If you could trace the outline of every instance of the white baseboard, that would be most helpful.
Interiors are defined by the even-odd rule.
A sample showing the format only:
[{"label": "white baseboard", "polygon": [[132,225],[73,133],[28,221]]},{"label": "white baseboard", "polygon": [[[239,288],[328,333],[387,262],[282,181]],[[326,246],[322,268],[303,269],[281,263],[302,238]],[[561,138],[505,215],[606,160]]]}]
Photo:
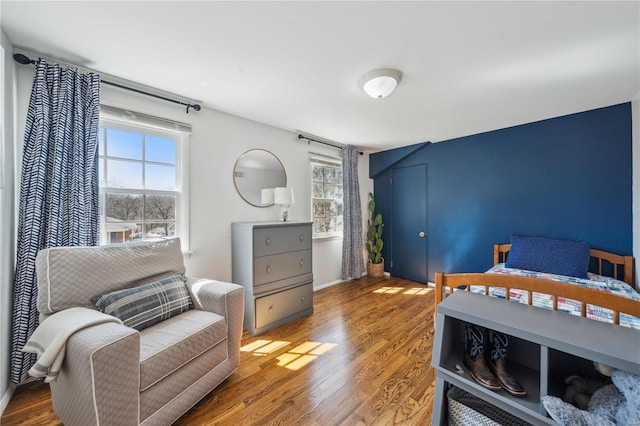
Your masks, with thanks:
[{"label": "white baseboard", "polygon": [[326,288],[336,285],[346,282],[345,280],[336,280],[334,281],[319,285],[320,286],[314,286],[314,289],[312,290],[317,291]]},{"label": "white baseboard", "polygon": [[16,388],[16,384],[9,384],[9,386],[5,393],[0,400],[0,415],[3,415],[2,414],[9,403],[14,392]]}]

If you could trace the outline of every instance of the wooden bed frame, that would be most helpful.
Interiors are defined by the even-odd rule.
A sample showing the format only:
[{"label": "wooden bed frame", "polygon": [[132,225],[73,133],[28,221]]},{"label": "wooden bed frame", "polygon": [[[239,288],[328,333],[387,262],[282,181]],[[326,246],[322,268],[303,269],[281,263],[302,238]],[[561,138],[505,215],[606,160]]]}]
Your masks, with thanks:
[{"label": "wooden bed frame", "polygon": [[[484,286],[485,295],[489,294],[489,287],[505,288],[505,298],[509,301],[509,290],[514,289],[528,291],[528,304],[532,304],[532,293],[541,293],[551,295],[553,299],[553,311],[558,309],[558,296],[582,302],[581,316],[586,317],[586,305],[594,305],[613,310],[613,322],[619,325],[619,313],[624,313],[640,317],[640,301],[635,300],[589,288],[538,278],[496,274],[476,273],[448,274],[440,272],[436,275],[436,288],[435,303],[436,307],[454,288],[459,288],[469,292],[472,285]],[[633,287],[633,256],[622,256],[598,250],[591,249],[591,256],[598,261],[598,274],[603,275],[603,260],[612,266],[613,278],[618,279],[618,270],[622,269],[623,280]],[[510,248],[510,244],[494,245],[494,264],[504,262]]]}]

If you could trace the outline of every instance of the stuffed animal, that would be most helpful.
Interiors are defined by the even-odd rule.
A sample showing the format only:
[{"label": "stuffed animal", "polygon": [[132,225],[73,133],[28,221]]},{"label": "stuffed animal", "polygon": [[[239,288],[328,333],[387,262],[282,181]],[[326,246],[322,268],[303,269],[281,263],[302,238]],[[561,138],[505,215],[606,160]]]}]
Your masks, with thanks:
[{"label": "stuffed animal", "polygon": [[543,405],[554,420],[565,426],[590,426],[595,425],[604,426],[627,425],[637,424],[640,420],[640,376],[635,374],[616,369],[611,369],[610,374],[613,383],[596,390],[589,401],[587,410],[581,410],[557,397],[549,396],[542,396]]},{"label": "stuffed animal", "polygon": [[594,393],[597,390],[610,383],[610,381],[591,378],[586,378],[574,375],[565,378],[565,392],[563,397],[563,401],[574,405],[582,410],[587,410],[589,401]]}]

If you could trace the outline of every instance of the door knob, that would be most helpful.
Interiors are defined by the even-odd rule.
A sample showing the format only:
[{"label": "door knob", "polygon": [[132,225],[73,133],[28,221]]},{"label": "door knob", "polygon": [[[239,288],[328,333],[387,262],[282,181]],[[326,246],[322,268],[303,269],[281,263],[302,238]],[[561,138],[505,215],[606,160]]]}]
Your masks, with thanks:
[{"label": "door knob", "polygon": [[421,231],[419,234],[419,237],[424,238],[426,236],[425,232]]}]

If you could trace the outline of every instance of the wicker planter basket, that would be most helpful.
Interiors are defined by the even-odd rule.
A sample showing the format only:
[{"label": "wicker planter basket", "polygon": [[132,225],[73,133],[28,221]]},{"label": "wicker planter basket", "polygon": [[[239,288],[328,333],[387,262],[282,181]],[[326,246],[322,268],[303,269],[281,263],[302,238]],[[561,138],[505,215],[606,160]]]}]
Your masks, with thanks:
[{"label": "wicker planter basket", "polygon": [[384,274],[384,258],[381,263],[376,264],[372,263],[369,259],[367,266],[367,271],[369,276],[374,277],[382,277]]}]

